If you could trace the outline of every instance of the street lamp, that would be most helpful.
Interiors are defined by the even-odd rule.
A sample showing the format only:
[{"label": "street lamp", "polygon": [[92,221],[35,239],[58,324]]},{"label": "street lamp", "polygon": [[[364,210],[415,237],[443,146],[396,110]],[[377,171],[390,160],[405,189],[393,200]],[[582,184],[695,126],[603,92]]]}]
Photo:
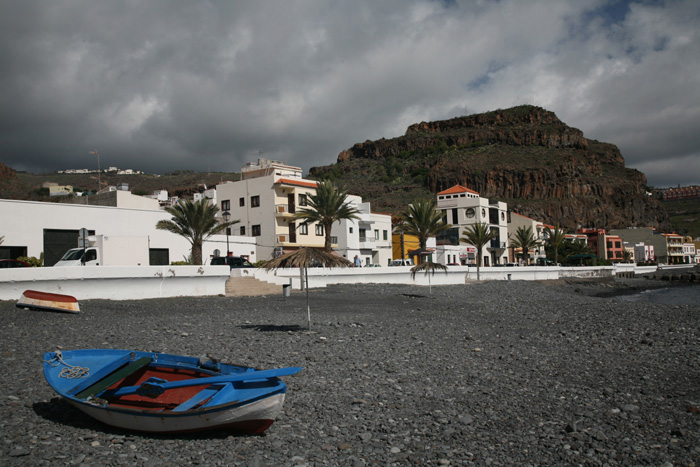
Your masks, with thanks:
[{"label": "street lamp", "polygon": [[[229,239],[230,227],[227,226],[226,229],[227,252],[227,257],[230,256],[229,243]],[[226,211],[225,210],[222,214],[222,218],[223,218],[225,223],[228,223],[231,217],[231,216],[230,212]]]}]

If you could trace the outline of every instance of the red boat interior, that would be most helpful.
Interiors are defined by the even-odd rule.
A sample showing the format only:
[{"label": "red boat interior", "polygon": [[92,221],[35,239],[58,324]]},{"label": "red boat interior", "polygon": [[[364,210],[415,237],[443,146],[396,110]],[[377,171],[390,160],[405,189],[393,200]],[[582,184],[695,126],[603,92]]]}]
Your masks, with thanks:
[{"label": "red boat interior", "polygon": [[[209,385],[191,386],[169,390],[164,392],[156,398],[136,394],[110,399],[110,406],[120,406],[144,410],[171,410],[195,396]],[[171,368],[160,368],[147,366],[109,387],[109,389],[116,389],[122,387],[139,385],[151,377],[161,378],[171,382],[209,376],[200,372],[189,369]],[[199,403],[196,407],[208,402],[209,398]]]}]

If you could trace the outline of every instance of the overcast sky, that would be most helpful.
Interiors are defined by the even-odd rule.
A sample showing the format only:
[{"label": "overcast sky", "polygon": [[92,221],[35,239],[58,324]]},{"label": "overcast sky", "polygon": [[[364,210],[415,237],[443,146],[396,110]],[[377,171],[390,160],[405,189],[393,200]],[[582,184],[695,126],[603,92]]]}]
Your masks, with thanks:
[{"label": "overcast sky", "polygon": [[242,165],[262,155],[307,169],[336,162],[338,153],[359,142],[403,135],[408,125],[530,103],[555,112],[564,123],[583,131],[585,137],[618,145],[628,166],[644,172],[653,187],[700,184],[700,4],[697,0],[641,1],[485,0],[463,1],[396,0],[236,1],[155,0],[131,1],[7,0],[0,4],[0,161],[17,170],[36,172],[74,168],[97,168],[97,159],[88,152],[98,150],[102,169],[111,166],[161,173],[179,169],[202,171],[239,171]]}]

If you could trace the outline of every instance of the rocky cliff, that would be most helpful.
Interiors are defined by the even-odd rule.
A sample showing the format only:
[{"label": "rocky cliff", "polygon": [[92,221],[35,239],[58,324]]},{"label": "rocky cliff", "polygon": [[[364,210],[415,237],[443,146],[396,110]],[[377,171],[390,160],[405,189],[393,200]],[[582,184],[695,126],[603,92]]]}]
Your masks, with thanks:
[{"label": "rocky cliff", "polygon": [[669,218],[658,202],[647,195],[645,174],[625,168],[623,156],[615,145],[586,139],[581,131],[562,123],[554,113],[535,106],[522,106],[442,121],[418,123],[410,126],[402,137],[360,143],[339,154],[336,165],[311,168],[311,177],[333,179],[372,202],[373,209],[397,213],[414,197],[434,196],[438,192],[459,183],[477,191],[484,197],[506,201],[512,211],[552,224],[559,223],[569,229],[575,229],[578,225],[603,228],[618,228],[630,226],[651,226],[665,229],[669,228]]},{"label": "rocky cliff", "polygon": [[17,175],[14,169],[11,168],[6,166],[2,163],[0,161],[0,182],[15,179],[17,178]]}]

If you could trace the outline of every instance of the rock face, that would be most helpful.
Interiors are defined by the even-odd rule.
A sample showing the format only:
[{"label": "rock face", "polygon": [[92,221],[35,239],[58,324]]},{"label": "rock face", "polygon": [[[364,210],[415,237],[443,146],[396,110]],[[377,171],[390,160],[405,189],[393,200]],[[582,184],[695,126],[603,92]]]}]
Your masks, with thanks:
[{"label": "rock face", "polygon": [[17,178],[17,174],[16,173],[12,168],[6,166],[2,163],[0,161],[0,182]]},{"label": "rock face", "polygon": [[552,224],[558,223],[572,230],[579,225],[602,228],[619,228],[631,226],[649,226],[666,229],[670,226],[668,216],[659,203],[647,194],[645,176],[641,172],[625,168],[623,156],[615,145],[586,139],[581,131],[562,123],[554,113],[538,107],[521,106],[510,109],[434,122],[423,122],[410,126],[402,137],[360,143],[340,153],[336,165],[311,169],[311,176],[335,178],[338,183],[353,187],[353,193],[361,195],[373,203],[373,207],[393,211],[403,209],[408,193],[417,196],[429,196],[457,184],[466,186],[480,193],[484,197],[506,201],[512,211]]}]

